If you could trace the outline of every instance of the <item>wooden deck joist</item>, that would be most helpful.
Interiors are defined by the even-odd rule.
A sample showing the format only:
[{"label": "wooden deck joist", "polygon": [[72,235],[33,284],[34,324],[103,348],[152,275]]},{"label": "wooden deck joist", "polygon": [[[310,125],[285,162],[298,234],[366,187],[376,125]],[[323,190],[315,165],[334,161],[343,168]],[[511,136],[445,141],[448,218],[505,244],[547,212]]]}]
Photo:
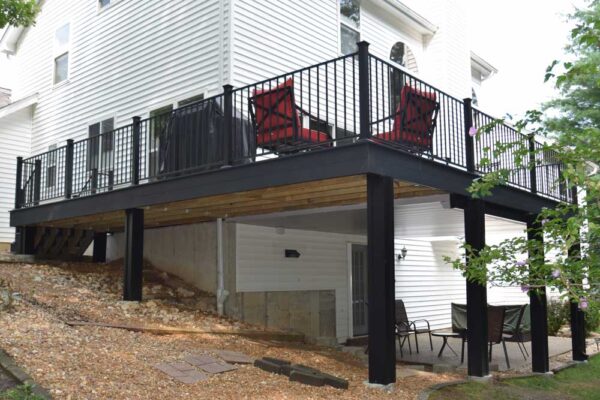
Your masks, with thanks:
[{"label": "wooden deck joist", "polygon": [[[227,218],[323,207],[366,203],[366,175],[356,175],[347,177],[333,178],[296,184],[284,185],[260,189],[206,197],[143,207],[145,226],[147,228],[177,225],[210,221],[219,218]],[[53,227],[86,229],[98,231],[122,231],[124,226],[124,210],[106,213],[95,214],[74,218],[53,221],[42,224],[42,226]],[[404,181],[394,181],[394,193],[396,198],[427,196],[444,193],[442,191]]]}]

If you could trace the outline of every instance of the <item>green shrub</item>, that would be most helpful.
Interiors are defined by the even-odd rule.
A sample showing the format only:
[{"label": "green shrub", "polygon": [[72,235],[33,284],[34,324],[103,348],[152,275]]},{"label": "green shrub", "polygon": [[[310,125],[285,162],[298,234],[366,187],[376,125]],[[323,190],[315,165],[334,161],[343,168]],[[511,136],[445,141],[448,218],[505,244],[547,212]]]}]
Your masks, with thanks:
[{"label": "green shrub", "polygon": [[596,302],[590,302],[587,310],[585,316],[585,324],[586,332],[588,335],[592,332],[596,332],[600,327],[600,308]]},{"label": "green shrub", "polygon": [[547,305],[548,319],[548,335],[553,336],[557,334],[561,327],[567,323],[569,319],[569,304],[560,300],[550,300]]}]

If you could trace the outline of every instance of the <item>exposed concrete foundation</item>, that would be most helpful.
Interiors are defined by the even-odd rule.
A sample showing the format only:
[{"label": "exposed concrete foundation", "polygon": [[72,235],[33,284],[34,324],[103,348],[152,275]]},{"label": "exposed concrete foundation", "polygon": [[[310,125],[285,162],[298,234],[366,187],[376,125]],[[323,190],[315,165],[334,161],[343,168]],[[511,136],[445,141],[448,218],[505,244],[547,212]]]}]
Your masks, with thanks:
[{"label": "exposed concrete foundation", "polygon": [[[217,288],[217,263],[216,226],[215,222],[153,229],[145,229],[144,234],[144,258],[157,268],[177,276],[205,292],[215,293]],[[107,244],[107,260],[110,261],[124,257],[124,235],[119,233],[109,237]]]},{"label": "exposed concrete foundation", "polygon": [[288,291],[266,292],[250,292],[238,293],[236,297],[239,303],[240,313],[239,318],[246,322],[261,325],[272,328],[287,330],[304,334],[309,341],[321,344],[333,345],[337,344],[336,336],[335,305],[335,290],[315,290],[313,291]]}]

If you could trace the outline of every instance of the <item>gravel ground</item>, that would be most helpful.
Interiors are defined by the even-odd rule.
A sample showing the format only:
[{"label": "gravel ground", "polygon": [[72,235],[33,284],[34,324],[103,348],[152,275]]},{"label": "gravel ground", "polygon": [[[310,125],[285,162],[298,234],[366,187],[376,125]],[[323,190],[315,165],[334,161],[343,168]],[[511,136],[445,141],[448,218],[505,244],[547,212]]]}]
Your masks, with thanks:
[{"label": "gravel ground", "polygon": [[[368,388],[363,383],[367,377],[367,367],[351,355],[329,348],[251,339],[233,335],[155,335],[108,328],[87,327],[70,327],[64,323],[72,320],[198,329],[259,329],[245,324],[218,317],[207,309],[206,300],[185,290],[179,292],[164,285],[158,280],[147,279],[144,288],[144,303],[121,303],[121,273],[119,265],[67,264],[39,265],[0,263],[0,280],[4,280],[16,294],[12,311],[0,311],[0,345],[40,384],[48,389],[56,399],[324,399],[338,398],[359,399],[414,399],[421,390],[430,385],[460,378],[455,375],[419,373],[414,376],[399,379],[392,393]],[[286,377],[270,374],[249,365],[228,373],[212,376],[209,380],[190,385],[177,382],[152,367],[155,363],[180,359],[187,354],[198,353],[208,349],[224,349],[241,351],[253,357],[275,356],[311,366],[350,380],[350,390],[340,390],[328,387],[316,388],[288,381]]]}]

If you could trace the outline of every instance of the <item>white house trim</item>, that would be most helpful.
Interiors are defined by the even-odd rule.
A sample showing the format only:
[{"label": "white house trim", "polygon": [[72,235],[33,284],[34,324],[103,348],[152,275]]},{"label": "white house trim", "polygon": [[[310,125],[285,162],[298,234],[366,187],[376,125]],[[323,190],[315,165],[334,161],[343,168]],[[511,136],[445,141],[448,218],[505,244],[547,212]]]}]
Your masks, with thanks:
[{"label": "white house trim", "polygon": [[0,109],[0,119],[5,117],[15,112],[19,111],[32,105],[37,104],[39,95],[36,93],[26,97],[17,101],[11,103],[1,108]]}]

